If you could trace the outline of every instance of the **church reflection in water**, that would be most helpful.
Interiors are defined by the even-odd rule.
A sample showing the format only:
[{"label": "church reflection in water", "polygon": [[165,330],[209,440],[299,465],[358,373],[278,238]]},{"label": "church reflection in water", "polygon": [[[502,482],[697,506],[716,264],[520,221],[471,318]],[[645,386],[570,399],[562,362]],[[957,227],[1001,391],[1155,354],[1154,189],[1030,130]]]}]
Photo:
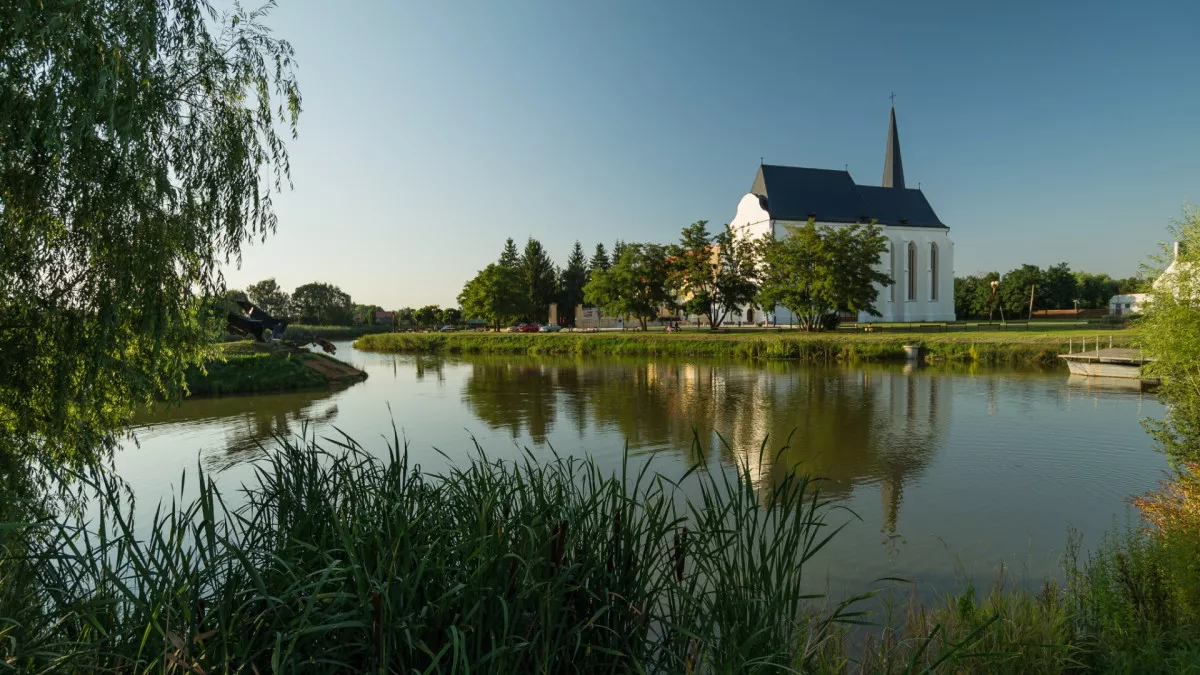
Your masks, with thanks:
[{"label": "church reflection in water", "polygon": [[[545,442],[557,424],[577,431],[581,439],[594,430],[613,432],[628,442],[631,452],[687,452],[689,462],[700,462],[699,451],[728,465],[741,466],[755,484],[765,488],[797,467],[826,480],[821,488],[830,496],[846,496],[858,485],[879,483],[885,530],[894,532],[906,484],[918,479],[942,441],[950,411],[953,378],[923,368],[909,372],[898,366],[848,369],[773,362],[757,366],[671,362],[591,362],[487,359],[473,362],[461,396],[474,414],[492,428],[506,430],[516,439],[525,431],[535,443]],[[693,447],[697,438],[704,449]]]}]

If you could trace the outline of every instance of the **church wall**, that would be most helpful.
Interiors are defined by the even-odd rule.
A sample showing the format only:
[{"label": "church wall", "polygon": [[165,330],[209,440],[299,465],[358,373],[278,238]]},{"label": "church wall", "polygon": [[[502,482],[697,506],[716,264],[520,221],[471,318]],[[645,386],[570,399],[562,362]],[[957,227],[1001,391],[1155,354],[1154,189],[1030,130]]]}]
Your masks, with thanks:
[{"label": "church wall", "polygon": [[[953,243],[949,238],[947,229],[897,226],[883,226],[893,251],[883,253],[877,269],[887,272],[892,267],[894,258],[896,284],[894,289],[880,285],[876,308],[883,316],[873,317],[863,313],[858,316],[859,322],[935,322],[954,321]],[[730,224],[734,231],[756,238],[764,236],[784,236],[787,225],[800,226],[806,224],[798,221],[772,221],[760,205],[757,195],[746,194],[739,203],[736,216]],[[728,321],[757,323],[765,319],[763,310],[756,310],[751,314],[744,309],[730,313]],[[780,305],[773,312],[776,325],[790,325],[796,322],[790,311]],[[938,251],[937,292],[935,300],[932,291],[934,273],[931,266],[931,246],[935,243]],[[908,270],[908,242],[916,244],[916,265],[914,270]],[[915,300],[908,300],[908,275],[911,271],[915,277],[916,291]],[[836,227],[844,224],[817,221],[817,225]]]}]

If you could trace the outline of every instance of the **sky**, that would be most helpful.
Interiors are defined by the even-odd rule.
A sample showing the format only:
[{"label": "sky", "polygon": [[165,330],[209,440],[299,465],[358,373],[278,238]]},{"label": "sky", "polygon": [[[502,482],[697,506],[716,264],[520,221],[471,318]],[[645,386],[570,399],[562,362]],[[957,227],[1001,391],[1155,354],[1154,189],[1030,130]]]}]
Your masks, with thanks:
[{"label": "sky", "polygon": [[683,227],[699,219],[717,228],[730,220],[761,162],[849,171],[859,184],[879,185],[882,175],[890,96],[894,92],[906,183],[922,189],[955,241],[955,275],[1066,261],[1075,269],[1129,277],[1169,234],[1166,228],[1187,203],[1200,203],[1200,93],[1196,45],[1200,2],[1133,2],[734,2],[390,1],[341,3],[313,0],[284,0],[265,22],[296,49],[303,104],[297,139],[289,144],[293,190],[277,196],[278,232],[245,249],[241,266],[225,270],[230,288],[273,277],[287,290],[311,281],[334,283],[360,303],[386,307],[452,305],[465,280],[498,257],[506,239],[538,238],[561,266],[577,239],[589,254],[598,241],[674,241]]}]

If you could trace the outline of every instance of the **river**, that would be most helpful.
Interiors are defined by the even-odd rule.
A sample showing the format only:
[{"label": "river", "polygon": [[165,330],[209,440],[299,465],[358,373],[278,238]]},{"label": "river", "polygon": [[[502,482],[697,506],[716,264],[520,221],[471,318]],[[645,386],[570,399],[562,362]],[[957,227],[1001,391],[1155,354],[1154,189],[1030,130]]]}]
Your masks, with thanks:
[{"label": "river", "polygon": [[[357,351],[348,343],[338,343],[338,356],[369,372],[367,381],[340,391],[200,399],[138,415],[135,435],[115,457],[116,468],[135,490],[142,515],[178,490],[182,476],[202,468],[228,490],[253,479],[253,462],[271,448],[273,434],[329,436],[344,432],[381,455],[394,426],[409,444],[411,458],[433,472],[476,454],[474,441],[492,458],[518,458],[525,447],[535,456],[591,454],[605,467],[618,468],[626,445],[637,462],[651,457],[656,470],[673,477],[701,459],[691,447],[698,437],[709,465],[743,466],[758,484],[777,479],[795,462],[827,480],[824,489],[859,516],[820,556],[820,571],[831,583],[858,589],[872,579],[897,576],[915,580],[923,593],[953,589],[966,575],[978,585],[990,584],[1001,564],[1033,585],[1056,573],[1069,526],[1081,532],[1085,549],[1131,517],[1126,498],[1156,486],[1167,466],[1138,419],[1163,414],[1160,402],[1134,388],[1099,386],[1058,373],[906,366],[816,366],[798,363],[623,359],[576,360],[486,356],[463,358],[377,354]],[[789,449],[775,457],[790,436]],[[765,436],[769,453],[759,453]]]}]

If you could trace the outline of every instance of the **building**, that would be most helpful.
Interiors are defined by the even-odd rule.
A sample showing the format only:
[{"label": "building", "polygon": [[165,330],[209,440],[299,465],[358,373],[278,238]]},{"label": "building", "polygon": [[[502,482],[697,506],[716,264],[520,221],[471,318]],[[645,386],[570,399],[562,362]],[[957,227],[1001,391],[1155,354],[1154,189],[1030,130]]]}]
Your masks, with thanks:
[{"label": "building", "polygon": [[[783,236],[787,225],[802,225],[812,218],[819,225],[834,226],[875,221],[888,237],[889,249],[880,260],[879,269],[889,272],[895,283],[881,289],[875,305],[882,317],[873,317],[864,313],[847,319],[863,322],[954,321],[953,244],[948,237],[949,229],[939,218],[920,189],[906,188],[894,107],[891,109],[882,186],[858,185],[847,171],[761,164],[749,192],[741,198],[731,225],[734,231],[750,237]],[[750,309],[737,312],[731,320],[753,323],[764,321],[780,324],[794,323],[790,310],[779,306],[762,317]]]},{"label": "building", "polygon": [[1126,316],[1132,314],[1139,314],[1143,313],[1147,300],[1147,294],[1141,293],[1136,294],[1124,294],[1112,296],[1109,302],[1109,314],[1115,316]]},{"label": "building", "polygon": [[375,323],[381,325],[393,325],[395,321],[395,313],[391,311],[375,310],[374,317]]}]

